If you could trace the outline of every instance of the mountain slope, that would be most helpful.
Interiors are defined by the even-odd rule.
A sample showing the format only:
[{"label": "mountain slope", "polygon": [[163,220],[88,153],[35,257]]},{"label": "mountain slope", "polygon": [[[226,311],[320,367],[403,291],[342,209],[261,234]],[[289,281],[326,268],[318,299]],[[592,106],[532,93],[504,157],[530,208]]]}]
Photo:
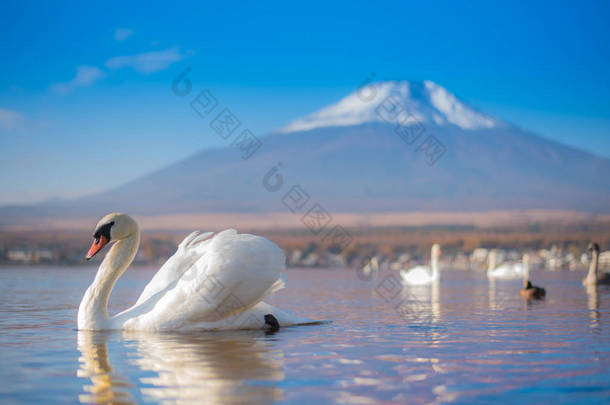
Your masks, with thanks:
[{"label": "mountain slope", "polygon": [[[279,132],[262,138],[263,145],[249,160],[242,160],[236,148],[204,150],[185,160],[106,192],[78,199],[26,208],[18,207],[0,209],[0,223],[8,223],[24,216],[80,216],[99,215],[114,210],[146,215],[155,214],[213,212],[290,212],[281,200],[293,185],[300,185],[310,198],[308,206],[318,201],[329,212],[402,212],[412,210],[432,210],[563,209],[601,213],[610,213],[610,160],[559,144],[515,127],[471,108],[441,87],[431,82],[381,82],[372,87],[375,97],[364,98],[362,92],[352,94],[335,104],[288,125]],[[422,145],[431,134],[442,144],[445,153],[432,165]],[[269,191],[269,181],[265,182],[265,174],[280,162],[279,171],[284,183],[278,191]],[[410,144],[400,134],[422,134]]]}]

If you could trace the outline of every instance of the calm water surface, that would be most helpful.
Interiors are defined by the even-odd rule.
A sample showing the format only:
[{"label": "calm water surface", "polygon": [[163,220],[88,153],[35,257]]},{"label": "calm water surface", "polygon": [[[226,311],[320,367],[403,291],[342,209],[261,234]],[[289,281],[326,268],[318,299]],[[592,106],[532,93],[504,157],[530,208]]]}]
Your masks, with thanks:
[{"label": "calm water surface", "polygon": [[[488,281],[482,272],[444,270],[440,284],[431,287],[404,289],[396,283],[395,273],[383,273],[371,281],[362,281],[353,270],[295,269],[287,270],[287,287],[269,301],[273,304],[312,318],[333,321],[328,324],[285,328],[270,336],[258,331],[186,334],[84,333],[75,331],[77,306],[96,268],[30,268],[0,268],[0,359],[0,403],[210,403],[337,403],[358,404],[381,403],[486,403],[493,399],[512,404],[533,401],[561,403],[610,403],[610,288],[602,287],[587,291],[581,284],[584,272],[535,272],[535,282],[547,288],[547,299],[527,304],[518,295],[520,281]],[[153,273],[152,269],[130,269],[120,280],[110,301],[114,312],[133,303]]]}]

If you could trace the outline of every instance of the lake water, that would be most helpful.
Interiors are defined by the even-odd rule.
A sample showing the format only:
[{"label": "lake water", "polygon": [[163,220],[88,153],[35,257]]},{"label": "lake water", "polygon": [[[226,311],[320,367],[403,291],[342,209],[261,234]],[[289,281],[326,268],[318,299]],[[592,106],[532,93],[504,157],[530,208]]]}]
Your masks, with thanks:
[{"label": "lake water", "polygon": [[[601,287],[587,291],[581,284],[584,272],[534,272],[534,282],[547,288],[547,299],[526,304],[519,296],[520,281],[488,281],[483,272],[443,271],[441,283],[430,287],[407,289],[397,284],[395,273],[381,273],[377,279],[363,281],[354,270],[320,269],[290,269],[286,271],[287,287],[269,300],[272,304],[312,318],[331,321],[326,324],[285,328],[271,335],[255,331],[186,334],[80,333],[75,330],[77,308],[82,295],[94,275],[96,268],[0,268],[0,359],[0,403],[158,403],[334,403],[357,404],[382,403],[487,403],[493,399],[508,403],[540,402],[545,403],[610,403],[610,287]],[[153,273],[152,269],[130,268],[120,280],[110,301],[113,312],[131,305]]]}]

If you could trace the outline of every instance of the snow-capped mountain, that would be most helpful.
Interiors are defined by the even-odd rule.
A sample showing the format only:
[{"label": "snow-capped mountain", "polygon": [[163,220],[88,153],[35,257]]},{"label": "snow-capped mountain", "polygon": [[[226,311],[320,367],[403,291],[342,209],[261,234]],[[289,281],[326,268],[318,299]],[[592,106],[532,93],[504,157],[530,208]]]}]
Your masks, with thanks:
[{"label": "snow-capped mountain", "polygon": [[416,82],[376,82],[351,94],[336,103],[289,124],[276,133],[261,138],[262,147],[246,160],[230,138],[225,148],[204,150],[184,160],[106,192],[67,201],[41,204],[31,207],[0,207],[0,224],[17,224],[40,216],[67,217],[96,217],[111,211],[123,211],[138,215],[220,212],[289,212],[288,202],[295,200],[291,193],[297,186],[308,205],[318,203],[330,212],[358,212],[363,213],[423,211],[465,211],[544,209],[564,209],[595,213],[610,213],[610,160],[543,138],[474,109],[440,86],[430,81]]},{"label": "snow-capped mountain", "polygon": [[291,123],[279,131],[285,133],[299,131],[305,131],[317,128],[343,126],[350,126],[375,122],[387,122],[391,112],[386,107],[398,109],[396,120],[404,119],[405,125],[412,125],[408,118],[410,114],[416,121],[424,124],[431,123],[441,126],[451,124],[465,130],[492,128],[505,125],[500,121],[492,117],[477,111],[465,104],[441,86],[431,81],[416,82],[402,81],[384,81],[370,84],[362,87],[338,102]]}]

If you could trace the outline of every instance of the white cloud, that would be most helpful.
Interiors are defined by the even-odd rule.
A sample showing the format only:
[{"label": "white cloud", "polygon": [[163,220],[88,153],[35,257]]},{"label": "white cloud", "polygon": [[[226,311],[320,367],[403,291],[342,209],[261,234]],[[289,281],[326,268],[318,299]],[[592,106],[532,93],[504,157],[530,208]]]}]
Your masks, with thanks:
[{"label": "white cloud", "polygon": [[88,86],[92,84],[99,79],[104,75],[102,71],[99,68],[90,66],[78,66],[76,76],[71,80],[67,82],[63,83],[59,83],[52,85],[52,89],[58,93],[62,94],[66,94],[78,87],[83,87]]},{"label": "white cloud", "polygon": [[118,42],[120,42],[125,40],[133,34],[133,30],[128,28],[117,28],[116,30],[115,28],[114,39]]},{"label": "white cloud", "polygon": [[180,52],[178,46],[161,51],[155,51],[128,56],[120,56],[109,59],[106,63],[106,68],[115,69],[129,67],[143,74],[148,74],[166,69],[174,63],[179,61],[192,54],[192,51],[188,51],[184,53]]},{"label": "white cloud", "polygon": [[18,112],[2,108],[0,108],[0,126],[9,129],[14,129],[22,127],[24,123],[24,116]]}]

